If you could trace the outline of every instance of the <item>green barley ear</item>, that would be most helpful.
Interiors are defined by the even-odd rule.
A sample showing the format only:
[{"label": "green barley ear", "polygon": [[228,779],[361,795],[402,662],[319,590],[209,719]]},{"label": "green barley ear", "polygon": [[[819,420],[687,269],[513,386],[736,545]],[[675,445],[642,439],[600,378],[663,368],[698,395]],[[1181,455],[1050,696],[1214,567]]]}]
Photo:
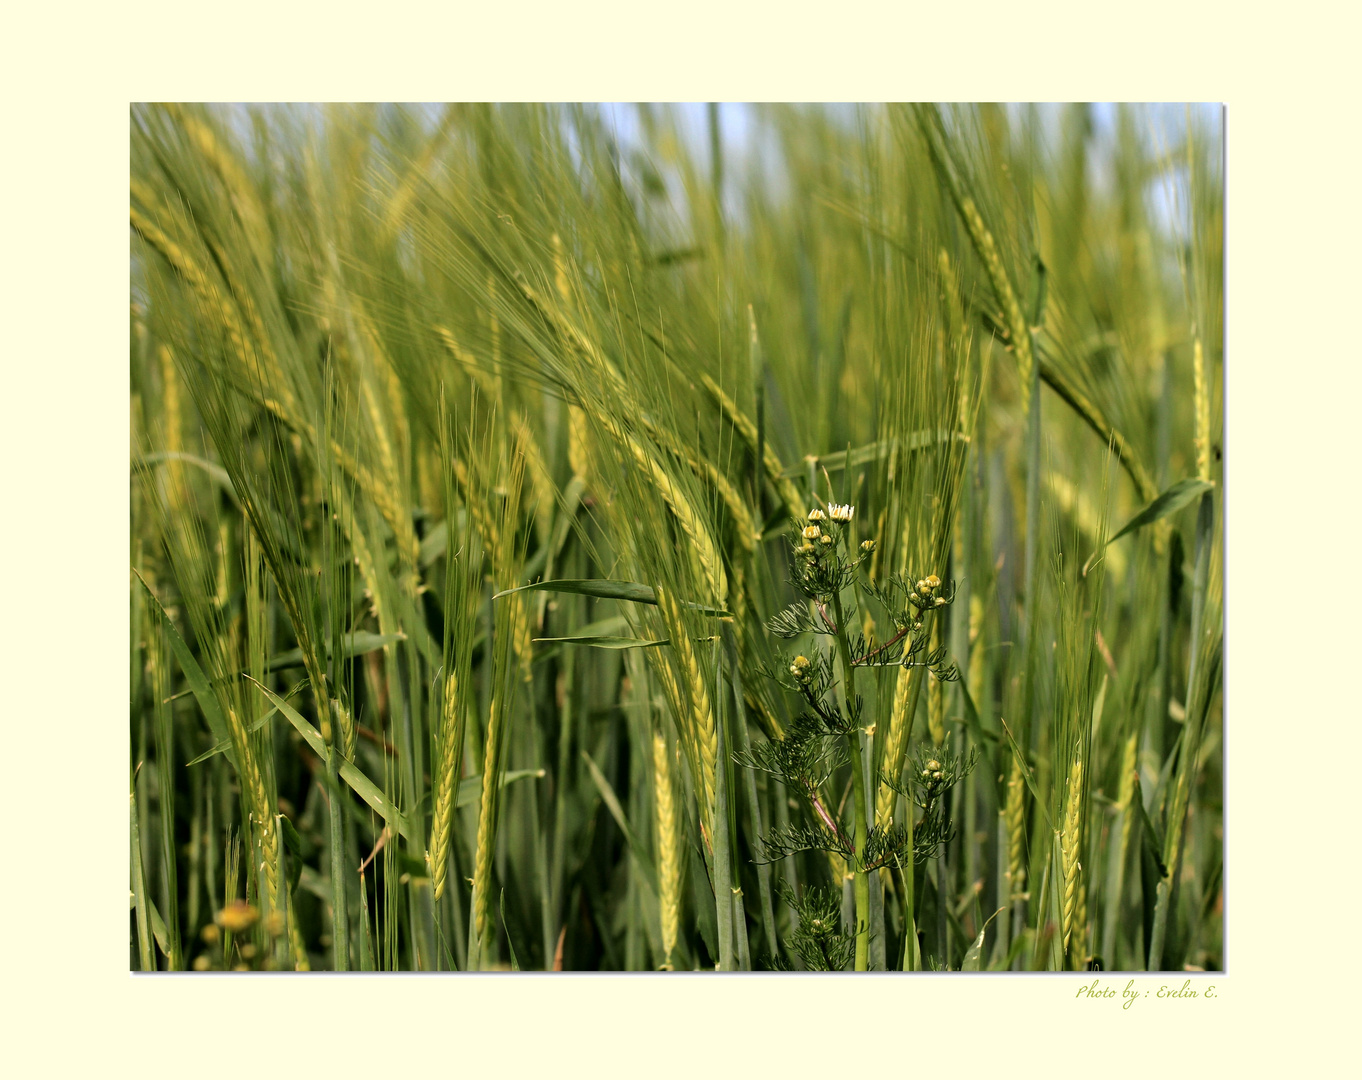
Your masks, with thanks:
[{"label": "green barley ear", "polygon": [[439,735],[440,756],[438,760],[433,805],[431,842],[428,858],[434,899],[439,901],[444,893],[448,867],[449,848],[452,829],[455,793],[460,764],[455,758],[460,699],[457,690],[457,675],[451,672],[444,680]]},{"label": "green barley ear", "polygon": [[673,653],[678,665],[689,704],[690,731],[699,755],[706,819],[712,814],[718,753],[717,730],[705,675],[699,663],[692,640],[693,635],[674,596],[666,589],[659,586],[656,590],[659,608],[671,640]]},{"label": "green barley ear", "polygon": [[1022,416],[1028,412],[1035,363],[1031,329],[1022,308],[1017,291],[996,240],[971,192],[969,183],[963,174],[963,164],[946,134],[941,113],[933,107],[923,106],[918,109],[919,127],[925,139],[938,176],[959,213],[975,251],[983,265],[996,302],[1001,310],[1006,334],[1017,361],[1020,379]]},{"label": "green barley ear", "polygon": [[[893,700],[888,724],[884,737],[882,756],[886,762],[900,762],[905,759],[911,727],[911,719],[926,671],[901,666],[897,672]],[[896,793],[887,783],[880,783],[876,807],[876,821],[882,825],[887,825],[892,815]]]},{"label": "green barley ear", "polygon": [[[777,454],[758,427],[709,375],[701,374],[701,385],[724,416],[743,440],[750,453],[760,456],[760,464],[791,517],[797,521],[804,516],[804,499],[795,486],[784,474],[784,469]],[[757,335],[754,323],[751,328],[752,339]]]},{"label": "green barley ear", "polygon": [[666,970],[673,970],[673,954],[678,937],[680,893],[680,841],[669,753],[666,741],[661,732],[653,732],[653,756],[656,824],[657,828],[660,924],[664,958],[662,967]]},{"label": "green barley ear", "polygon": [[1193,344],[1194,403],[1195,421],[1194,442],[1196,454],[1198,477],[1204,481],[1212,481],[1210,456],[1211,446],[1211,391],[1202,342],[1198,336]]},{"label": "green barley ear", "polygon": [[[446,535],[443,600],[445,622],[441,654],[440,709],[432,755],[435,772],[432,787],[432,833],[427,857],[432,878],[432,895],[437,902],[444,896],[460,776],[463,764],[472,669],[473,635],[465,629],[475,624],[483,573],[483,546],[475,542],[480,532],[484,544],[494,544],[499,533],[486,514],[483,493],[469,490],[472,478],[455,451],[459,444],[457,426],[442,383],[437,404],[438,438]],[[476,506],[485,508],[461,529],[459,523],[462,510]]]},{"label": "green barley ear", "polygon": [[[468,964],[475,969],[485,950],[492,912],[492,865],[499,822],[501,783],[509,740],[508,729],[513,713],[518,676],[527,668],[529,658],[521,652],[528,644],[528,607],[523,593],[515,593],[503,599],[496,609],[490,674],[493,684],[484,749],[483,783],[474,860],[473,921]],[[489,546],[494,580],[501,590],[514,588],[518,584],[524,555],[517,537],[524,465],[523,458],[517,456],[506,465],[500,490],[495,495],[502,506],[491,545],[484,535],[484,546]],[[493,459],[495,435],[490,435],[484,461]]]},{"label": "green barley ear", "polygon": [[1026,786],[1021,764],[1014,755],[1007,783],[1004,816],[1007,830],[1008,846],[1008,894],[1011,902],[1016,903],[1020,901],[1025,890],[1027,873],[1026,852],[1025,802]]},{"label": "green barley ear", "polygon": [[340,736],[340,748],[342,756],[348,760],[354,760],[357,733],[353,716],[347,705],[340,698],[332,698],[329,707],[331,720]]},{"label": "green barley ear", "polygon": [[1065,802],[1064,824],[1061,834],[1061,858],[1064,873],[1061,936],[1063,948],[1067,951],[1075,928],[1082,932],[1081,922],[1076,920],[1079,904],[1081,866],[1083,765],[1081,758],[1076,755],[1070,771]]}]

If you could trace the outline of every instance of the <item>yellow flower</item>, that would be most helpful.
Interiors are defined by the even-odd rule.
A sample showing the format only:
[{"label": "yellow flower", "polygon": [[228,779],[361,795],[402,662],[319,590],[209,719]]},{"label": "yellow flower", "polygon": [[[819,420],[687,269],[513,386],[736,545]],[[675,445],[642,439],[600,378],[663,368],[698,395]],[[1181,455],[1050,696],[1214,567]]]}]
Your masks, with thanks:
[{"label": "yellow flower", "polygon": [[259,912],[255,907],[241,900],[234,900],[217,913],[216,921],[226,930],[235,933],[241,933],[250,928],[258,920]]}]

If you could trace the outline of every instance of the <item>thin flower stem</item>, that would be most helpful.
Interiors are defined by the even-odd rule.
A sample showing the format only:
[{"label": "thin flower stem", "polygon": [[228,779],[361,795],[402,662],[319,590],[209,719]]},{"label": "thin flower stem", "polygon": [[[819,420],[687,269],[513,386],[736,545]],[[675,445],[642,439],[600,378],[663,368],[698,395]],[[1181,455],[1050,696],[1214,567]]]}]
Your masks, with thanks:
[{"label": "thin flower stem", "polygon": [[894,637],[879,647],[868,653],[858,662],[852,665],[857,667],[864,666],[870,666],[870,661],[876,656],[882,653],[900,641],[909,631],[905,628],[897,633]]},{"label": "thin flower stem", "polygon": [[835,819],[825,807],[816,792],[810,791],[809,796],[815,811],[823,822],[843,844],[847,843],[846,838],[838,826]]}]

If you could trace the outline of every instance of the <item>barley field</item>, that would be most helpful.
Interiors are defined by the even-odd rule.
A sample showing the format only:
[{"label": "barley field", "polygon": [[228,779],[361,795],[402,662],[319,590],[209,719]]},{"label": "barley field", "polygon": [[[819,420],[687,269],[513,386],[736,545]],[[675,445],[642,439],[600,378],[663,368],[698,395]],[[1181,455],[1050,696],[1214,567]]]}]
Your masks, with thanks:
[{"label": "barley field", "polygon": [[1133,107],[142,106],[130,111],[129,966],[138,971],[894,971],[1217,970],[1223,968],[1222,451],[1223,142],[1219,110]]}]

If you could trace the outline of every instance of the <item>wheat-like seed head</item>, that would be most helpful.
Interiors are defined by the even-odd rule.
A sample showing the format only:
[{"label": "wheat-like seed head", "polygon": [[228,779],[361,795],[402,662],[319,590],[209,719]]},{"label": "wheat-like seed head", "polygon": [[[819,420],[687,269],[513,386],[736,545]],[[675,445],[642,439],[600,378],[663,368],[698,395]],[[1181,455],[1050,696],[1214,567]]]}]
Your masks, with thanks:
[{"label": "wheat-like seed head", "polygon": [[[232,288],[233,300],[229,301],[199,266],[192,256],[144,214],[130,206],[130,223],[142,238],[167,261],[198,298],[207,315],[224,332],[243,373],[249,372],[261,379],[265,392],[276,396],[282,403],[282,411],[293,418],[299,415],[297,401],[274,352],[263,324],[247,290],[228,283]],[[133,195],[149,207],[154,205],[154,198],[144,185],[135,180],[131,183]],[[225,274],[230,264],[219,249],[213,253]],[[237,313],[238,307],[252,327],[254,342],[250,338]]]},{"label": "wheat-like seed head", "polygon": [[996,298],[1003,309],[1011,345],[1017,360],[1021,386],[1021,409],[1024,414],[1029,410],[1034,364],[1030,329],[1008,275],[1004,267],[994,238],[983,222],[982,216],[973,200],[967,196],[961,196],[959,206],[972,240],[980,256]]},{"label": "wheat-like seed head", "polygon": [[277,901],[278,833],[274,810],[267,795],[262,773],[250,744],[248,733],[235,708],[227,703],[223,709],[239,766],[239,773],[247,799],[250,820],[256,832],[263,861],[262,869],[268,886],[268,894],[271,906]]},{"label": "wheat-like seed head", "polygon": [[428,857],[433,887],[433,898],[438,901],[443,895],[447,875],[449,847],[452,829],[454,790],[460,764],[454,758],[458,717],[457,678],[452,671],[444,681],[439,745],[440,753],[433,805],[431,842]]},{"label": "wheat-like seed head", "polygon": [[555,287],[560,300],[566,304],[570,302],[571,294],[567,273],[567,259],[562,240],[559,234],[556,232],[552,234],[551,241],[553,252]]},{"label": "wheat-like seed head", "polygon": [[682,533],[689,542],[688,550],[715,600],[721,603],[727,596],[727,582],[721,558],[708,529],[670,473],[611,417],[599,412],[596,417],[603,427],[625,447],[648,476],[667,504]]},{"label": "wheat-like seed head", "polygon": [[471,352],[462,346],[451,331],[443,325],[435,325],[433,328],[440,337],[446,348],[466,373],[491,399],[495,400],[496,388],[494,380]]},{"label": "wheat-like seed head", "polygon": [[556,504],[556,487],[553,482],[552,475],[535,435],[522,412],[516,410],[511,417],[512,433],[516,450],[524,458],[534,504],[535,525],[537,534],[541,543],[547,542]]},{"label": "wheat-like seed head", "polygon": [[475,933],[479,940],[484,940],[489,922],[491,901],[490,892],[492,863],[495,846],[494,839],[498,758],[502,732],[502,704],[499,699],[500,687],[492,700],[485,747],[483,770],[483,786],[476,841],[473,885]]},{"label": "wheat-like seed head", "polygon": [[174,116],[210,168],[216,173],[226,189],[233,208],[258,255],[267,251],[267,229],[249,179],[232,156],[224,149],[211,128],[189,113],[178,103],[167,103],[162,106]]},{"label": "wheat-like seed head", "polygon": [[590,434],[585,411],[577,405],[570,405],[568,411],[569,415],[568,436],[568,458],[570,467],[575,477],[587,482],[590,474],[589,461]]},{"label": "wheat-like seed head", "polygon": [[658,859],[660,898],[660,918],[665,970],[672,970],[672,958],[678,935],[680,892],[680,856],[675,801],[668,750],[665,739],[660,732],[655,732],[653,738],[654,781],[658,840]]},{"label": "wheat-like seed head", "polygon": [[[166,450],[173,455],[183,452],[183,426],[179,379],[171,351],[167,345],[160,344],[157,351],[162,380],[162,393]],[[173,515],[181,511],[185,489],[183,462],[172,458],[167,463],[167,497]]]},{"label": "wheat-like seed head", "polygon": [[1025,889],[1026,881],[1025,838],[1025,781],[1020,763],[1014,756],[1007,785],[1005,807],[1005,817],[1008,835],[1009,876],[1011,899],[1015,901]]},{"label": "wheat-like seed head", "polygon": [[348,708],[340,699],[333,698],[330,703],[330,710],[340,734],[340,749],[343,757],[353,762],[356,742],[356,730],[353,717]]},{"label": "wheat-like seed head", "polygon": [[533,681],[532,669],[533,655],[532,632],[528,604],[524,594],[517,593],[507,598],[511,605],[513,648],[520,666],[522,679],[526,684]]},{"label": "wheat-like seed head", "polygon": [[[709,375],[701,374],[702,386],[747,445],[750,452],[755,455],[758,451],[758,430],[756,425]],[[765,441],[761,448],[762,462],[768,477],[793,520],[798,520],[804,516],[804,501],[795,485],[783,475],[783,468],[779,459],[769,441]]]},{"label": "wheat-like seed head", "polygon": [[690,699],[691,732],[699,754],[702,772],[705,818],[712,813],[716,779],[717,757],[717,732],[706,682],[677,602],[668,590],[658,587],[656,591],[659,606],[671,640],[673,651]]},{"label": "wheat-like seed head", "polygon": [[1211,424],[1210,386],[1200,337],[1194,340],[1193,355],[1195,424],[1194,440],[1197,460],[1198,476],[1203,481],[1211,481],[1210,450]]},{"label": "wheat-like seed head", "polygon": [[[883,760],[887,763],[887,768],[892,772],[895,764],[903,761],[907,746],[911,710],[913,703],[914,681],[920,679],[920,673],[905,667],[900,667],[897,674],[893,703],[888,726],[884,736]],[[876,802],[876,821],[886,827],[892,814],[896,794],[888,785],[880,784]]]},{"label": "wheat-like seed head", "polygon": [[940,747],[944,743],[946,735],[945,720],[945,702],[944,685],[928,671],[928,723],[930,736],[934,746]]},{"label": "wheat-like seed head", "polygon": [[1064,822],[1061,837],[1061,855],[1064,873],[1061,936],[1064,946],[1068,948],[1070,937],[1075,925],[1074,918],[1077,909],[1079,876],[1081,871],[1082,795],[1083,765],[1081,758],[1076,755],[1070,771],[1066,796]]}]

